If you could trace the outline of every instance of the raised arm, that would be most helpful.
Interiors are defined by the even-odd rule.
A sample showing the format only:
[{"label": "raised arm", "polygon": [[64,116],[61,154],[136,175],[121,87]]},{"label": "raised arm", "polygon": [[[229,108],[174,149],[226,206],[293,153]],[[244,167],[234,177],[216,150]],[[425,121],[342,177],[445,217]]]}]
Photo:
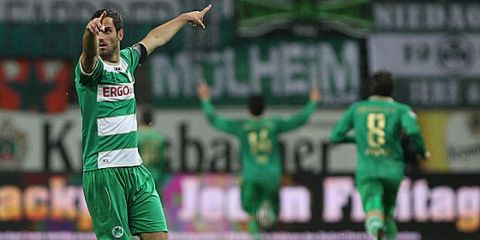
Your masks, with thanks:
[{"label": "raised arm", "polygon": [[99,33],[104,30],[104,26],[102,24],[103,19],[106,15],[106,12],[103,12],[100,17],[92,19],[87,25],[83,37],[83,49],[80,57],[81,67],[86,74],[91,73],[94,69],[99,58],[98,41],[97,37]]},{"label": "raised arm", "polygon": [[313,114],[320,99],[320,93],[317,87],[313,86],[310,91],[310,95],[309,100],[307,104],[301,112],[289,117],[284,119],[280,119],[278,122],[279,132],[283,132],[295,129],[305,124],[311,115]]},{"label": "raised arm", "polygon": [[206,114],[207,118],[211,125],[220,130],[228,133],[236,135],[239,133],[239,129],[241,124],[239,120],[228,119],[218,116],[212,103],[210,97],[210,90],[206,83],[201,82],[197,90],[200,99],[202,103],[202,108]]},{"label": "raised arm", "polygon": [[147,51],[147,54],[151,54],[155,49],[167,43],[178,31],[184,27],[186,23],[190,22],[194,26],[199,26],[205,29],[205,26],[203,22],[204,15],[210,10],[212,4],[210,4],[201,11],[195,11],[181,14],[175,18],[159,26],[150,31],[145,38],[140,41],[145,47]]}]

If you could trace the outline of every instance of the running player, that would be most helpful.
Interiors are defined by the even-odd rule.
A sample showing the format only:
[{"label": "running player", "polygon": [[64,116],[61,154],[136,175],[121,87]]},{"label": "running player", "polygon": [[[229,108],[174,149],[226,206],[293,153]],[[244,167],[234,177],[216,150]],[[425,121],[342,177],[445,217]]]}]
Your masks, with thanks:
[{"label": "running player", "polygon": [[[234,135],[239,139],[240,143],[242,173],[241,188],[241,200],[242,208],[250,215],[248,227],[250,232],[258,239],[259,227],[257,219],[257,215],[260,208],[264,208],[271,209],[272,216],[271,225],[275,223],[279,213],[279,194],[281,179],[281,160],[279,142],[278,138],[280,134],[297,128],[305,124],[314,111],[320,98],[320,94],[317,88],[313,87],[310,93],[310,99],[303,111],[296,115],[285,118],[274,117],[270,118],[263,117],[264,107],[264,99],[260,96],[250,96],[248,104],[251,116],[251,118],[245,119],[229,119],[218,116],[210,99],[210,91],[208,86],[202,82],[198,88],[198,95],[202,102],[202,106],[207,116],[209,122],[216,128],[227,133]],[[272,226],[262,226],[268,228]]]},{"label": "running player", "polygon": [[155,49],[165,44],[187,23],[205,28],[202,17],[211,9],[210,5],[200,11],[184,13],[162,25],[153,29],[139,42],[131,47],[120,50],[120,43],[124,36],[124,25],[121,15],[115,11],[106,9],[98,10],[87,25],[83,37],[83,50],[75,70],[75,82],[82,118],[83,190],[97,239],[131,239],[132,234],[146,240],[167,239],[168,230],[161,203],[151,175],[143,165],[137,146],[136,103],[134,93],[134,71]]},{"label": "running player", "polygon": [[[363,208],[367,216],[365,226],[368,233],[375,239],[382,239],[383,234],[387,240],[396,240],[397,228],[394,219],[394,212],[397,194],[400,184],[404,176],[404,157],[401,142],[401,134],[402,130],[406,133],[417,152],[423,159],[428,157],[420,131],[416,116],[409,106],[395,101],[391,98],[394,88],[394,80],[392,74],[387,71],[378,71],[371,77],[372,94],[369,99],[352,104],[337,124],[331,133],[331,142],[335,143],[350,142],[355,142],[357,146],[358,158],[355,180],[361,197]],[[353,127],[355,131],[354,136],[347,134]]]}]

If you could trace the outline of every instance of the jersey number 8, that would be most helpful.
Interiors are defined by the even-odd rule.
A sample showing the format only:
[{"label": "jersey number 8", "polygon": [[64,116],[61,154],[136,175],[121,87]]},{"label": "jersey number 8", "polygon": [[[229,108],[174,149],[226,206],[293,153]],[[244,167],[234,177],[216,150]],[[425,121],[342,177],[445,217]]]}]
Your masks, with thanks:
[{"label": "jersey number 8", "polygon": [[367,124],[368,130],[368,143],[370,147],[379,147],[385,144],[385,132],[386,118],[384,114],[380,113],[372,113],[368,114]]}]

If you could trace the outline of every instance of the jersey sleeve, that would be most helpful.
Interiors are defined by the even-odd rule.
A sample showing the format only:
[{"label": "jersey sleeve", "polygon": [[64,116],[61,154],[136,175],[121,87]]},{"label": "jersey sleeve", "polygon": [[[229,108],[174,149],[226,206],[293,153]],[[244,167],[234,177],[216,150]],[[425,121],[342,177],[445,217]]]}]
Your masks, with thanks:
[{"label": "jersey sleeve", "polygon": [[79,60],[76,67],[75,72],[76,77],[75,78],[79,83],[83,85],[87,85],[96,84],[101,80],[104,67],[104,64],[100,57],[98,59],[95,66],[93,71],[90,73],[86,73],[82,68],[80,58]]},{"label": "jersey sleeve", "polygon": [[425,156],[426,149],[425,148],[425,144],[423,138],[421,134],[419,125],[418,123],[416,114],[408,107],[406,107],[402,113],[401,120],[401,125],[413,146],[414,146],[416,150],[421,156]]},{"label": "jersey sleeve", "polygon": [[121,54],[127,62],[129,66],[130,69],[129,70],[133,73],[137,67],[138,67],[140,62],[141,52],[136,46],[138,45],[136,44],[132,46],[121,50]]},{"label": "jersey sleeve", "polygon": [[205,113],[210,124],[214,127],[220,130],[234,135],[238,135],[241,126],[241,122],[238,120],[229,119],[218,116],[212,103],[210,100],[206,100],[202,101],[202,107]]},{"label": "jersey sleeve", "polygon": [[333,129],[330,136],[330,141],[333,143],[348,143],[355,142],[355,138],[353,136],[349,136],[348,133],[353,127],[354,125],[354,119],[355,105],[351,105],[353,106],[350,106],[337,123]]},{"label": "jersey sleeve", "polygon": [[289,131],[297,128],[305,124],[315,110],[317,105],[316,103],[312,101],[308,101],[307,105],[306,105],[302,111],[294,115],[284,118],[279,118],[275,120],[277,124],[280,133],[283,132]]}]

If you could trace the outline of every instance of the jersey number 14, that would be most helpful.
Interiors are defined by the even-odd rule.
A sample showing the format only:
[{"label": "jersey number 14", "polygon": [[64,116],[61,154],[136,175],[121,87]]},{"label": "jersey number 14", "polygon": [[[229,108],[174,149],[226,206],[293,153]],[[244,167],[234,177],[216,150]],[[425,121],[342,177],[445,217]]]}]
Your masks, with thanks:
[{"label": "jersey number 14", "polygon": [[262,129],[258,132],[254,131],[249,132],[248,137],[250,149],[252,154],[255,155],[258,162],[265,163],[268,161],[268,155],[271,153],[272,149],[272,143],[269,138],[267,129]]}]

